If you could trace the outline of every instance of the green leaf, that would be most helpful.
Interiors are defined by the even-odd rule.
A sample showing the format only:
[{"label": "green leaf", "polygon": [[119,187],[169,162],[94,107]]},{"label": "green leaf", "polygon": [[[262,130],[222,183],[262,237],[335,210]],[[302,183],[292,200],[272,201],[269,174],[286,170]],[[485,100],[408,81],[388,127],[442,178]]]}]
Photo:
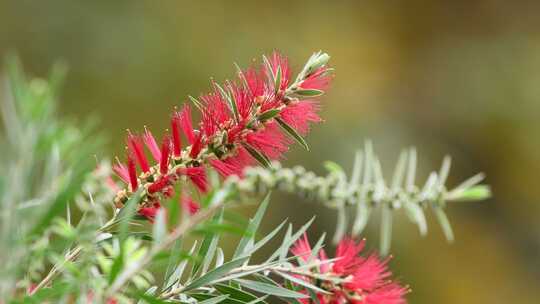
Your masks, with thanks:
[{"label": "green leaf", "polygon": [[239,121],[239,115],[237,105],[233,98],[233,94],[232,93],[230,94],[225,91],[219,84],[215,83],[214,83],[223,99],[225,99],[227,102],[229,106],[230,110],[234,117],[237,122]]},{"label": "green leaf", "polygon": [[152,227],[153,229],[152,235],[154,240],[154,245],[160,244],[165,237],[167,233],[166,213],[164,208],[160,208],[157,213],[156,218],[155,216],[155,221]]},{"label": "green leaf", "polygon": [[[206,233],[198,253],[198,258],[203,259],[204,257],[204,262],[209,263],[209,259],[213,258],[219,237],[220,233],[218,230],[218,232],[208,231]],[[223,215],[223,208],[221,208],[219,213],[215,214],[213,218],[213,222],[220,224],[222,223]],[[198,262],[193,264],[193,268],[191,274],[195,275],[199,269],[202,263]]]},{"label": "green leaf", "polygon": [[381,221],[381,227],[380,253],[384,256],[388,255],[390,248],[391,244],[392,228],[392,214],[393,212],[390,206],[386,205],[382,206]]},{"label": "green leaf", "polygon": [[121,241],[120,245],[121,249],[119,253],[116,257],[111,267],[110,272],[108,278],[109,285],[112,284],[124,266],[124,251],[122,247],[123,247],[125,243]]},{"label": "green leaf", "polygon": [[282,66],[278,65],[278,70],[277,68],[276,74],[274,78],[274,86],[275,94],[278,94],[279,91],[281,86],[282,72],[281,67]]},{"label": "green leaf", "polygon": [[333,243],[336,244],[341,241],[346,233],[347,227],[347,223],[346,208],[345,204],[341,204],[338,208],[338,212],[337,217],[335,232],[333,239]]},{"label": "green leaf", "polygon": [[325,294],[330,294],[329,292],[318,287],[308,282],[288,274],[283,272],[276,271],[274,272],[281,276],[285,279],[312,290]]},{"label": "green leaf", "polygon": [[231,299],[236,299],[243,302],[249,302],[254,300],[258,298],[256,296],[252,294],[237,288],[224,284],[215,284],[217,285],[213,286],[218,291],[223,294],[229,295]]},{"label": "green leaf", "polygon": [[242,279],[236,279],[235,281],[241,285],[247,288],[261,293],[267,295],[273,295],[281,297],[292,298],[307,298],[307,296],[301,293],[284,288],[278,286],[260,282]]},{"label": "green leaf", "polygon": [[136,213],[137,208],[141,198],[141,194],[143,190],[142,187],[136,191],[130,198],[116,216],[119,222],[119,236],[120,240],[125,239],[129,231],[129,225],[131,220]]},{"label": "green leaf", "polygon": [[267,167],[271,167],[271,162],[268,157],[261,152],[254,148],[248,144],[246,143],[242,143],[243,147],[248,151],[250,155],[254,158],[263,166],[269,168]]},{"label": "green leaf", "polygon": [[195,98],[189,95],[188,96],[188,97],[190,100],[200,112],[204,108],[201,102]]},{"label": "green leaf", "polygon": [[280,113],[280,110],[278,109],[271,109],[262,113],[258,116],[258,120],[262,122],[266,121],[275,117]]},{"label": "green leaf", "polygon": [[320,96],[324,94],[324,91],[315,89],[299,89],[294,91],[295,94],[306,97],[315,97]]},{"label": "green leaf", "polygon": [[285,122],[281,119],[281,118],[277,117],[275,119],[283,130],[284,130],[295,140],[307,150],[309,151],[309,147],[307,143],[302,136],[299,135],[296,130]]},{"label": "green leaf", "polygon": [[263,200],[256,212],[254,216],[250,221],[245,231],[246,232],[240,241],[234,253],[233,258],[235,258],[243,254],[247,246],[251,240],[253,240],[268,206],[270,199],[271,193],[268,193]]},{"label": "green leaf", "polygon": [[274,260],[275,258],[280,257],[280,261],[284,259],[291,246],[295,243],[297,239],[301,237],[314,221],[316,217],[313,217],[305,224],[292,236],[292,226],[289,226],[286,236],[283,241],[280,247],[267,259],[266,263]]},{"label": "green leaf", "polygon": [[447,216],[442,208],[437,206],[433,206],[433,210],[436,216],[436,218],[439,223],[448,242],[453,242],[454,240],[454,236],[452,228]]},{"label": "green leaf", "polygon": [[216,268],[195,280],[189,284],[184,288],[184,291],[188,291],[193,289],[207,285],[212,284],[212,282],[222,277],[227,274],[232,270],[240,266],[249,259],[248,255],[243,257],[240,257],[228,262],[217,268]]},{"label": "green leaf", "polygon": [[204,301],[199,302],[199,304],[215,304],[219,303],[223,301],[229,297],[229,295],[221,295],[219,296],[218,296],[204,300]]},{"label": "green leaf", "polygon": [[487,185],[478,185],[467,189],[461,192],[462,193],[456,197],[455,200],[460,201],[474,201],[483,200],[489,198],[491,195],[491,190],[489,186]]},{"label": "green leaf", "polygon": [[259,241],[257,242],[244,253],[250,255],[251,255],[263,246],[269,241],[274,238],[275,235],[279,232],[286,222],[287,221],[284,221],[270,233],[263,238]]}]

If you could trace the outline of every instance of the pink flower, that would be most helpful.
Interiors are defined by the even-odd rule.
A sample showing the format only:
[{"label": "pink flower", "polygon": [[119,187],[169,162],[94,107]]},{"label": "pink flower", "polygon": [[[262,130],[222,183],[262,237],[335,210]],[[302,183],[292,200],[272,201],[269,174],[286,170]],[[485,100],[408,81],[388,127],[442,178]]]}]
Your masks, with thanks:
[{"label": "pink flower", "polygon": [[132,155],[129,151],[128,154],[127,169],[128,171],[131,188],[132,191],[136,191],[138,187],[138,181],[135,163]]},{"label": "pink flower", "polygon": [[[374,254],[367,257],[361,256],[360,253],[363,249],[365,244],[364,240],[357,242],[351,239],[344,239],[339,244],[336,250],[335,256],[337,260],[330,264],[326,263],[322,264],[319,270],[320,273],[345,279],[345,283],[334,283],[329,281],[318,284],[332,294],[316,294],[320,303],[344,303],[367,304],[402,304],[406,303],[405,296],[408,292],[408,289],[393,281],[389,280],[392,274],[388,269],[387,263],[388,259],[382,260]],[[312,255],[312,250],[306,235],[302,239],[298,240],[291,250],[292,254],[300,256],[305,260]],[[322,249],[317,255],[320,261],[329,260]],[[302,299],[301,302],[307,304],[313,303],[311,299]]]},{"label": "pink flower", "polygon": [[[315,53],[293,84],[288,59],[280,53],[275,52],[264,58],[264,62],[237,73],[238,78],[221,85],[212,81],[213,92],[201,95],[198,99],[190,98],[201,112],[201,122],[193,124],[190,105],[184,105],[180,111],[174,109],[170,121],[170,135],[165,134],[159,147],[153,133],[146,128],[141,138],[129,132],[127,137],[128,153],[127,166],[119,163],[114,166],[115,173],[130,187],[132,191],[118,191],[115,200],[120,207],[138,187],[143,186],[149,191],[143,193],[141,205],[146,207],[153,201],[173,196],[175,184],[182,182],[181,175],[186,175],[199,191],[208,192],[208,184],[205,170],[210,166],[224,177],[235,175],[241,177],[244,169],[262,158],[280,159],[293,142],[290,135],[279,126],[276,120],[278,118],[302,135],[308,134],[310,124],[321,120],[317,113],[320,108],[315,100],[298,100],[302,89],[309,88],[324,89],[330,79],[326,65],[328,58],[327,54]],[[145,154],[145,147],[149,150],[155,163],[151,166]],[[183,136],[188,144],[184,149],[182,144]],[[138,175],[136,165],[140,167],[142,174]]]},{"label": "pink flower", "polygon": [[290,250],[293,255],[298,256],[304,260],[304,261],[308,261],[308,260],[312,253],[312,250],[306,233],[304,233],[303,237],[298,240]]},{"label": "pink flower", "polygon": [[146,217],[152,224],[158,211],[161,207],[160,203],[159,202],[155,202],[150,206],[143,207],[138,210],[139,215]]},{"label": "pink flower", "polygon": [[172,113],[171,122],[171,128],[173,148],[173,153],[175,157],[180,157],[182,148],[181,135],[180,136],[181,122],[181,113],[177,112]]},{"label": "pink flower", "polygon": [[194,185],[202,192],[207,192],[209,187],[206,175],[205,169],[202,167],[191,167],[187,168],[181,168],[177,170],[177,174],[187,176]]},{"label": "pink flower", "polygon": [[148,160],[144,152],[144,148],[140,140],[140,138],[134,135],[130,132],[128,130],[128,135],[127,140],[128,148],[130,151],[136,158],[137,162],[138,162],[141,169],[145,173],[150,171],[150,168]]},{"label": "pink flower", "polygon": [[189,215],[192,215],[196,213],[200,210],[200,204],[195,201],[190,197],[186,195],[182,195],[181,200],[181,205],[184,212],[188,212]]},{"label": "pink flower", "polygon": [[251,133],[246,136],[246,142],[258,150],[262,152],[271,159],[279,159],[283,153],[287,151],[289,146],[292,142],[285,134],[283,134],[276,122],[270,122],[260,131]]},{"label": "pink flower", "polygon": [[242,172],[245,167],[254,163],[253,159],[246,150],[245,148],[239,147],[236,152],[234,156],[227,157],[223,160],[215,159],[210,161],[210,165],[223,176],[228,176],[233,175],[242,176]]},{"label": "pink flower", "polygon": [[294,128],[299,133],[303,135],[307,134],[309,130],[310,123],[317,123],[322,121],[322,120],[317,113],[320,108],[318,104],[314,101],[310,100],[303,100],[301,101],[296,101],[292,102],[286,107],[281,111],[279,115],[281,119]]},{"label": "pink flower", "polygon": [[130,182],[130,179],[128,170],[126,166],[122,164],[118,158],[116,158],[117,163],[113,165],[113,170],[120,179],[126,183],[126,184]]},{"label": "pink flower", "polygon": [[189,104],[185,104],[182,109],[180,113],[179,118],[180,126],[189,143],[193,144],[195,137],[194,130],[192,124],[191,108],[190,108]]},{"label": "pink flower", "polygon": [[150,131],[145,127],[145,131],[143,136],[143,140],[147,147],[150,151],[155,161],[159,161],[161,158],[161,153],[159,148],[154,137]]},{"label": "pink flower", "polygon": [[159,166],[160,166],[160,172],[162,175],[166,174],[168,170],[169,160],[171,152],[170,148],[171,146],[171,141],[170,136],[166,134],[163,138],[162,142],[160,155],[161,155]]},{"label": "pink flower", "polygon": [[331,81],[331,77],[328,72],[329,71],[327,67],[322,67],[317,70],[311,74],[304,80],[298,85],[302,89],[313,89],[322,91],[326,90],[329,85]]}]

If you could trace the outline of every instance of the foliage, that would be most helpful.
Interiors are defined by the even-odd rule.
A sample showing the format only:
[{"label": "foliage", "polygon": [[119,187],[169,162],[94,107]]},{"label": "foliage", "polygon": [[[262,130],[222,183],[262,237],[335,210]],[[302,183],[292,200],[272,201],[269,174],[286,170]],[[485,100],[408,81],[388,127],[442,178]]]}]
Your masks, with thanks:
[{"label": "foliage", "polygon": [[[47,80],[38,79],[26,80],[16,59],[8,60],[9,81],[2,107],[5,135],[0,166],[5,174],[0,175],[1,241],[0,291],[1,303],[265,303],[275,297],[293,303],[323,303],[336,300],[360,303],[403,303],[407,289],[390,280],[386,261],[374,254],[366,258],[359,255],[363,242],[357,244],[346,237],[350,225],[352,238],[360,235],[373,209],[382,208],[381,253],[386,254],[389,249],[393,211],[403,209],[424,235],[427,231],[424,209],[431,208],[442,226],[447,238],[452,241],[453,235],[444,211],[447,202],[484,199],[489,195],[489,188],[479,184],[483,176],[476,175],[450,191],[445,185],[450,163],[447,157],[440,171],[432,173],[423,187],[415,186],[416,154],[412,148],[401,154],[392,181],[387,185],[381,173],[381,166],[369,143],[357,155],[350,179],[340,165],[327,162],[328,175],[320,177],[300,167],[282,168],[277,160],[294,140],[307,149],[304,137],[311,123],[320,121],[313,98],[322,95],[330,80],[327,53],[316,52],[293,81],[286,57],[277,53],[264,58],[260,69],[238,70],[238,83],[213,84],[214,92],[191,100],[202,111],[203,119],[198,129],[193,128],[189,108],[173,112],[170,134],[165,134],[160,148],[149,129],[141,136],[129,132],[127,163],[112,165],[105,159],[95,165],[91,156],[101,148],[102,138],[95,135],[91,124],[82,128],[56,117],[55,110],[63,70],[58,65]],[[313,247],[307,241],[307,231],[313,220],[297,228],[285,221],[268,233],[260,232],[259,227],[269,206],[271,190],[291,192],[317,201],[339,211],[334,242],[339,244],[335,258],[327,258],[324,249],[325,235],[321,236]],[[262,198],[254,217],[246,222],[227,216],[229,210]],[[242,235],[233,253],[228,254],[222,244],[226,232]],[[261,260],[253,256],[279,237],[282,243]],[[113,170],[124,181],[125,189],[111,177]],[[151,166],[144,151],[145,144],[156,164]],[[189,144],[183,148],[180,130]],[[352,214],[352,225],[347,224],[347,214]]]}]

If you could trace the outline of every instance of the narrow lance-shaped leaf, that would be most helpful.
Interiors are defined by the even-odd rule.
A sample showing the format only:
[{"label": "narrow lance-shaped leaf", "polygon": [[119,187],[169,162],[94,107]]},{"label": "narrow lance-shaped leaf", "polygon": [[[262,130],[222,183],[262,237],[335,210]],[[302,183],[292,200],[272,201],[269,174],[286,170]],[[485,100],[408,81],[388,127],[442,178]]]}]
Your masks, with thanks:
[{"label": "narrow lance-shaped leaf", "polygon": [[343,202],[338,208],[337,222],[336,224],[335,235],[334,233],[333,243],[335,244],[339,243],[340,240],[342,240],[346,232],[347,228],[346,205]]},{"label": "narrow lance-shaped leaf", "polygon": [[293,128],[280,118],[276,117],[275,119],[278,123],[282,129],[286,131],[288,135],[289,135],[307,150],[309,151],[309,147],[307,143],[302,136],[299,135],[294,128]]},{"label": "narrow lance-shaped leaf", "polygon": [[444,211],[441,207],[437,206],[433,206],[433,210],[439,223],[448,242],[453,242],[454,240],[454,236],[452,228],[450,223]]},{"label": "narrow lance-shaped leaf", "polygon": [[223,99],[225,99],[227,102],[229,106],[230,110],[234,117],[237,122],[239,121],[239,114],[238,109],[236,103],[233,99],[231,95],[232,94],[227,93],[219,84],[215,83],[214,83]]},{"label": "narrow lance-shaped leaf", "polygon": [[247,150],[249,154],[263,166],[265,167],[269,167],[271,166],[271,162],[268,157],[261,152],[254,148],[248,144],[247,143],[243,143],[243,147]]},{"label": "narrow lance-shaped leaf", "polygon": [[214,281],[224,276],[237,267],[241,266],[249,257],[245,255],[244,257],[240,257],[228,262],[217,268],[210,271],[204,275],[195,280],[182,289],[184,291],[188,291],[200,287],[210,284]]},{"label": "narrow lance-shaped leaf", "polygon": [[381,232],[380,230],[381,235],[380,248],[381,255],[385,256],[388,255],[390,249],[392,232],[392,210],[390,206],[384,205],[382,209],[381,222]]},{"label": "narrow lance-shaped leaf", "polygon": [[254,216],[250,221],[246,228],[246,232],[240,241],[234,253],[233,258],[235,258],[243,254],[249,241],[254,239],[256,233],[260,225],[269,203],[271,193],[268,193],[265,197],[261,203]]},{"label": "narrow lance-shaped leaf", "polygon": [[294,291],[281,287],[274,285],[269,284],[255,281],[240,279],[236,279],[238,283],[246,288],[269,295],[273,295],[281,297],[294,298],[306,298],[307,296],[301,293]]}]

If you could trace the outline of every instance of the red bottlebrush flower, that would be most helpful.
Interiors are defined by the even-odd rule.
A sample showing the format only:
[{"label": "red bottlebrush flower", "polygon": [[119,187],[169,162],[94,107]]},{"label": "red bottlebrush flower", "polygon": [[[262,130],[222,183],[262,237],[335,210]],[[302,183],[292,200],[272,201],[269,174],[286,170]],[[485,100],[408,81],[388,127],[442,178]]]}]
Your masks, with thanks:
[{"label": "red bottlebrush flower", "polygon": [[161,155],[159,166],[160,164],[160,172],[163,176],[164,175],[166,174],[168,170],[169,160],[171,152],[171,141],[170,136],[166,134],[162,140],[160,156]]},{"label": "red bottlebrush flower", "polygon": [[242,176],[242,172],[245,167],[250,165],[254,163],[254,159],[250,155],[243,147],[239,147],[236,152],[236,155],[228,157],[223,160],[216,159],[210,160],[210,165],[223,176],[226,177],[232,175]]},{"label": "red bottlebrush flower", "polygon": [[304,261],[308,261],[312,253],[312,249],[311,247],[306,233],[304,233],[303,237],[297,241],[291,249],[291,253],[296,256],[298,256],[304,260]]},{"label": "red bottlebrush flower", "polygon": [[181,114],[178,112],[174,112],[171,119],[171,128],[173,148],[173,153],[175,157],[180,157],[181,155],[182,146],[180,134],[181,124]]},{"label": "red bottlebrush flower", "polygon": [[[281,80],[279,86],[279,90],[283,90],[287,89],[290,81],[291,75],[289,66],[287,58],[278,52],[273,52],[273,54],[268,58],[270,65],[272,69],[271,74],[276,75],[279,68],[281,71]],[[271,71],[267,71],[267,73],[269,72]]]},{"label": "red bottlebrush flower", "polygon": [[365,300],[361,301],[353,302],[355,304],[403,304],[407,303],[404,297],[409,292],[408,289],[403,287],[396,283],[390,283],[365,296]]},{"label": "red bottlebrush flower", "polygon": [[322,67],[317,70],[311,74],[299,84],[299,88],[304,89],[314,89],[323,91],[327,89],[329,85],[332,78],[328,73],[328,67]]},{"label": "red bottlebrush flower", "polygon": [[200,204],[195,201],[190,197],[186,195],[182,195],[181,200],[181,204],[183,211],[189,213],[187,214],[192,215],[196,213],[200,210]]},{"label": "red bottlebrush flower", "polygon": [[202,167],[189,167],[187,168],[181,168],[177,170],[177,174],[187,176],[191,181],[200,191],[204,193],[208,191],[209,186],[208,183],[205,169]]},{"label": "red bottlebrush flower", "polygon": [[195,139],[195,135],[192,123],[191,109],[189,105],[185,104],[180,113],[180,126],[189,143],[193,145]]},{"label": "red bottlebrush flower", "polygon": [[144,152],[143,146],[138,137],[134,135],[130,132],[128,132],[127,142],[129,150],[131,151],[136,158],[137,161],[142,171],[146,173],[150,171],[150,168],[149,163]]},{"label": "red bottlebrush flower", "polygon": [[295,129],[299,133],[303,135],[307,134],[309,131],[310,123],[317,123],[322,121],[322,120],[317,113],[319,110],[319,105],[315,101],[307,100],[302,100],[304,101],[291,102],[288,106],[281,110],[279,115],[281,119]]},{"label": "red bottlebrush flower", "polygon": [[336,261],[333,265],[333,271],[337,273],[344,274],[349,274],[364,260],[359,255],[365,245],[365,241],[363,240],[357,244],[354,240],[350,239],[343,239],[339,244],[336,250],[336,257],[340,257],[340,260]]},{"label": "red bottlebrush flower", "polygon": [[251,117],[254,103],[254,99],[249,93],[246,89],[229,82],[227,86],[232,95],[237,107],[240,118],[240,121],[244,121]]},{"label": "red bottlebrush flower", "polygon": [[267,89],[265,77],[263,72],[258,70],[253,67],[250,67],[239,75],[241,81],[246,83],[247,88],[252,98],[253,98],[265,95],[267,93]]},{"label": "red bottlebrush flower", "polygon": [[139,215],[146,217],[152,224],[158,211],[161,206],[159,202],[155,202],[152,206],[148,207],[143,207],[138,210]]},{"label": "red bottlebrush flower", "polygon": [[195,159],[199,154],[202,148],[202,134],[201,132],[197,132],[197,134],[196,134],[190,150],[190,155],[189,153],[190,158]]},{"label": "red bottlebrush flower", "polygon": [[170,198],[174,196],[175,190],[174,192],[174,187],[170,186],[168,186],[164,188],[162,192],[163,194],[166,198]]},{"label": "red bottlebrush flower", "polygon": [[165,175],[161,177],[156,181],[154,182],[148,187],[148,192],[149,194],[153,194],[157,192],[161,192],[165,187],[169,186],[171,181],[171,177],[167,175]]},{"label": "red bottlebrush flower", "polygon": [[215,88],[215,92],[205,95],[201,96],[200,98],[204,104],[204,108],[202,110],[202,116],[201,129],[206,136],[209,137],[213,136],[223,125],[223,124],[231,119],[230,112],[228,106],[221,96],[217,88]]},{"label": "red bottlebrush flower", "polygon": [[155,161],[159,161],[161,158],[161,153],[158,145],[157,144],[155,139],[151,132],[145,127],[145,132],[143,136],[143,140],[147,147],[151,153]]},{"label": "red bottlebrush flower", "polygon": [[128,151],[127,160],[127,168],[131,187],[132,191],[136,191],[138,187],[138,179],[137,175],[135,162],[131,153],[129,152]]},{"label": "red bottlebrush flower", "polygon": [[229,143],[233,143],[239,139],[239,136],[244,129],[245,131],[245,126],[244,122],[240,122],[239,124],[235,125],[228,130],[227,135],[227,142]]},{"label": "red bottlebrush flower", "polygon": [[279,126],[273,121],[266,124],[263,130],[258,131],[253,133],[249,133],[246,137],[246,142],[258,150],[262,152],[271,159],[279,159],[282,155],[282,154],[288,150],[288,146],[292,143],[291,139],[284,135],[281,131]]},{"label": "red bottlebrush flower", "polygon": [[127,184],[129,184],[130,180],[130,178],[128,170],[126,166],[125,166],[120,162],[118,158],[116,159],[118,163],[113,165],[113,170],[119,178]]},{"label": "red bottlebrush flower", "polygon": [[[344,239],[339,243],[335,256],[337,259],[331,264],[325,263],[320,266],[319,272],[323,274],[333,275],[345,280],[343,283],[332,283],[329,281],[322,285],[324,289],[330,292],[330,294],[317,294],[320,303],[343,303],[366,304],[406,304],[405,296],[408,290],[395,282],[388,280],[391,274],[387,267],[387,260],[381,260],[375,255],[371,255],[367,258],[363,257],[359,255],[364,247],[365,241],[357,243],[350,239]],[[293,254],[298,255],[307,254],[308,257],[313,253],[306,236],[299,240],[291,250]],[[317,253],[319,260],[323,262],[329,260],[323,250]],[[300,299],[301,303],[309,304],[313,303],[311,299]],[[302,277],[303,280],[309,280],[308,278]],[[302,259],[306,260],[302,255]]]}]

